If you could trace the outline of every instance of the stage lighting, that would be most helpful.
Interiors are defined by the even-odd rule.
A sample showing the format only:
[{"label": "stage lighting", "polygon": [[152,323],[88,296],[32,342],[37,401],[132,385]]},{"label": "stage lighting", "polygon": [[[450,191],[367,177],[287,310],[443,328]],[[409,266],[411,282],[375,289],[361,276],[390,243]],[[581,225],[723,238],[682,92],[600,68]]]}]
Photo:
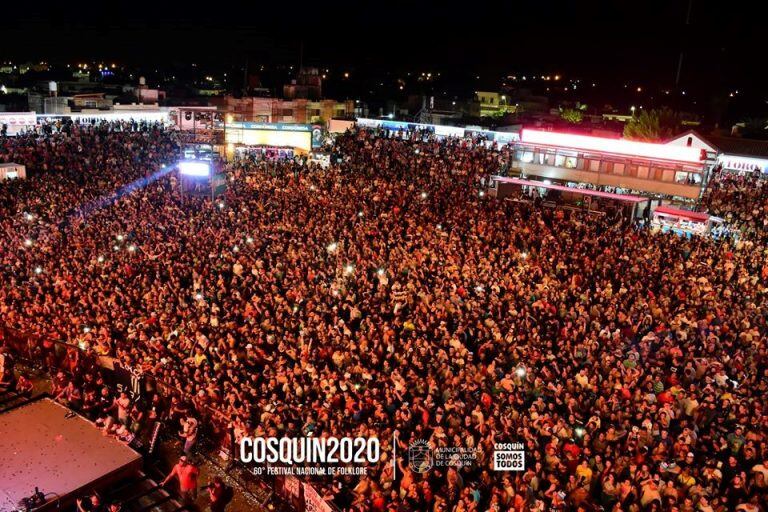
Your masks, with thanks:
[{"label": "stage lighting", "polygon": [[246,241],[248,244],[252,244],[254,241],[255,240],[251,237],[247,237]]},{"label": "stage lighting", "polygon": [[338,246],[339,245],[335,242],[331,242],[327,247],[327,251],[330,253],[331,253],[335,252]]},{"label": "stage lighting", "polygon": [[103,256],[99,256],[97,259],[98,262],[100,263],[104,262],[104,258]]},{"label": "stage lighting", "polygon": [[24,243],[24,245],[28,247],[33,245],[33,243],[31,239],[26,239]]},{"label": "stage lighting", "polygon": [[377,274],[381,276],[382,274],[383,276],[385,272],[384,268],[380,268],[377,270]]},{"label": "stage lighting", "polygon": [[344,270],[347,275],[352,274],[354,271],[354,266],[350,264],[349,264],[345,266]]},{"label": "stage lighting", "polygon": [[131,245],[128,247],[128,251],[133,252],[136,250],[136,246],[135,245]]},{"label": "stage lighting", "polygon": [[421,199],[425,199],[427,198],[427,194],[426,192],[422,192],[420,195]]},{"label": "stage lighting", "polygon": [[195,296],[195,299],[198,300],[202,300],[203,298],[202,294],[201,293],[197,293]]},{"label": "stage lighting", "polygon": [[183,175],[195,177],[206,177],[210,176],[210,164],[202,161],[192,161],[186,160],[178,162],[179,173]]},{"label": "stage lighting", "polygon": [[120,234],[118,235],[116,236],[118,237],[116,237],[118,241],[123,241],[124,239],[124,235]]},{"label": "stage lighting", "polygon": [[527,373],[525,367],[521,367],[518,367],[515,372],[518,377],[521,378],[525,377],[526,373]]},{"label": "stage lighting", "polygon": [[34,269],[35,274],[41,274],[43,271],[43,269],[39,266]]}]

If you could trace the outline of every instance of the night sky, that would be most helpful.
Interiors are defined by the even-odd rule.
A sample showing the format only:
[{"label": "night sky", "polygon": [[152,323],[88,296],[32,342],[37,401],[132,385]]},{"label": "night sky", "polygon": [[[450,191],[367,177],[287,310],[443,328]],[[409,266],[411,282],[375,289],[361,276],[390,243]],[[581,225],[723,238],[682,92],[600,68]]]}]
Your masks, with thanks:
[{"label": "night sky", "polygon": [[752,1],[708,2],[693,0],[690,26],[684,26],[689,0],[599,1],[590,0],[566,1],[447,2],[423,1],[242,1],[220,0],[205,3],[169,1],[93,1],[23,2],[8,0],[0,8],[3,42],[0,46],[0,59],[94,60],[119,60],[126,63],[205,63],[224,66],[242,63],[247,55],[251,62],[267,64],[297,62],[301,41],[304,45],[304,63],[377,70],[434,69],[493,74],[521,71],[559,72],[599,79],[633,79],[665,86],[673,83],[680,49],[686,49],[682,80],[690,88],[764,83],[768,76],[765,59],[765,8]]}]

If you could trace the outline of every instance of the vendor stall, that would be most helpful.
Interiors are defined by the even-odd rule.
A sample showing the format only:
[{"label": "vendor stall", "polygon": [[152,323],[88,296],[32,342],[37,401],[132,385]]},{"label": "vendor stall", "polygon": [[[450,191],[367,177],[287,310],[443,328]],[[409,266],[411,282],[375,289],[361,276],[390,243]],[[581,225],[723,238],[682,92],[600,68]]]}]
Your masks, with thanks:
[{"label": "vendor stall", "polygon": [[9,179],[26,178],[26,169],[24,165],[15,163],[0,163],[0,181],[5,181],[3,180]]},{"label": "vendor stall", "polygon": [[664,232],[672,231],[674,233],[688,237],[695,235],[699,236],[711,234],[712,228],[722,223],[722,219],[710,215],[704,212],[697,212],[679,209],[666,206],[659,206],[654,210],[651,225],[652,229]]}]

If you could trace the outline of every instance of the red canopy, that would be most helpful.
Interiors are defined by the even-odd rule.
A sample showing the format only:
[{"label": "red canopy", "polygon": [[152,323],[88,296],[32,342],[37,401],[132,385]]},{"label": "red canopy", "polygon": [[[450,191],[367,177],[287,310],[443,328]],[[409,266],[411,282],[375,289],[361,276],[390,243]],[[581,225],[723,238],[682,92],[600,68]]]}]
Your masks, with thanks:
[{"label": "red canopy", "polygon": [[669,216],[680,217],[699,222],[707,222],[710,218],[709,214],[702,212],[697,212],[669,207],[670,206],[659,206],[654,210],[654,214]]}]

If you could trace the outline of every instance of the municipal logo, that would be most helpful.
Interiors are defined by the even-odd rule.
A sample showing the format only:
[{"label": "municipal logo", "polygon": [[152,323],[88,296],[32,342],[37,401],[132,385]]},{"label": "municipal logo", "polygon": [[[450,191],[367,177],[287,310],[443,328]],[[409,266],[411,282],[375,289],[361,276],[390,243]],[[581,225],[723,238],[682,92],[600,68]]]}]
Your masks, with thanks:
[{"label": "municipal logo", "polygon": [[421,439],[411,443],[408,450],[409,466],[414,472],[421,474],[425,473],[431,469],[434,463],[432,450],[426,441]]}]

